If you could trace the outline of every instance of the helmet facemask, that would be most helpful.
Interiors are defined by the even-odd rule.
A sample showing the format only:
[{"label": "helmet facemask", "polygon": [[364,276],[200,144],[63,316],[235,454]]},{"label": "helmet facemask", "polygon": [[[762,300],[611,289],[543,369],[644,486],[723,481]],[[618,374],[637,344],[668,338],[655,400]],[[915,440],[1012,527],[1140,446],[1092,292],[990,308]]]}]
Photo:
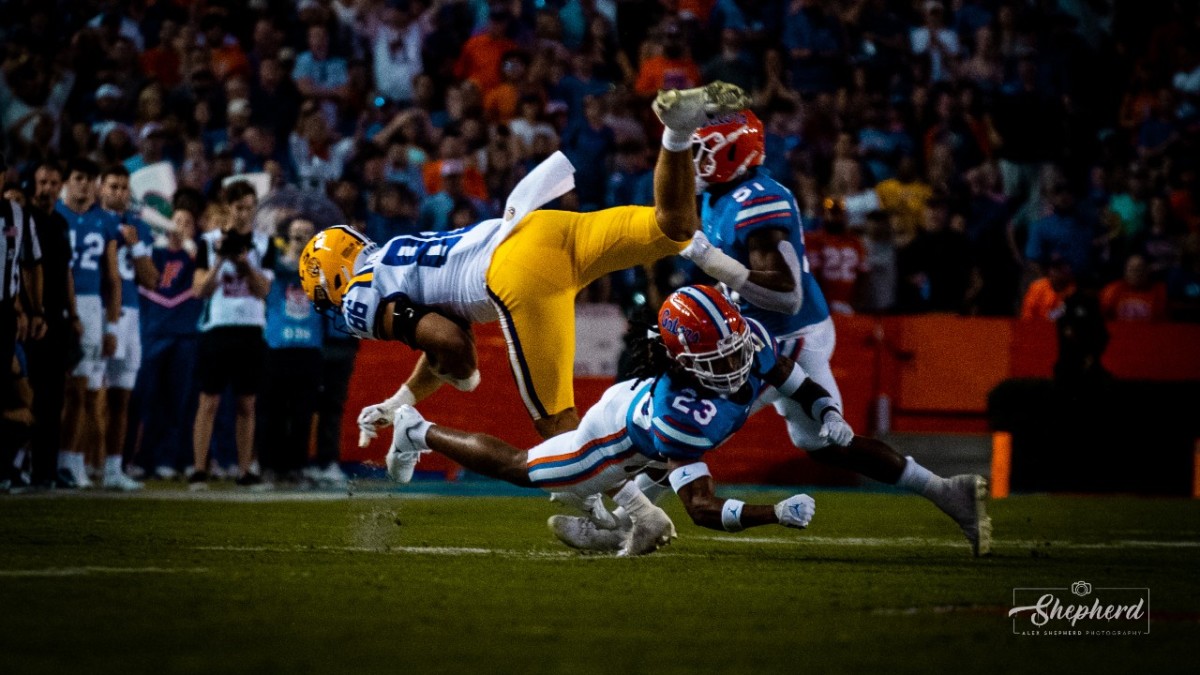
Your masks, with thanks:
[{"label": "helmet facemask", "polygon": [[727,182],[746,173],[748,169],[758,158],[759,153],[752,152],[727,176],[722,175],[718,154],[724,152],[729,153],[729,161],[733,161],[738,151],[737,143],[739,138],[751,131],[748,127],[741,127],[728,134],[715,130],[700,129],[692,136],[693,158],[698,190],[702,182],[706,188],[708,184]]},{"label": "helmet facemask", "polygon": [[716,349],[706,352],[692,352],[681,334],[680,341],[684,346],[684,352],[675,357],[682,367],[695,377],[700,384],[713,391],[723,394],[731,394],[737,392],[748,381],[755,353],[764,345],[746,326],[741,332],[731,334],[718,342]]}]

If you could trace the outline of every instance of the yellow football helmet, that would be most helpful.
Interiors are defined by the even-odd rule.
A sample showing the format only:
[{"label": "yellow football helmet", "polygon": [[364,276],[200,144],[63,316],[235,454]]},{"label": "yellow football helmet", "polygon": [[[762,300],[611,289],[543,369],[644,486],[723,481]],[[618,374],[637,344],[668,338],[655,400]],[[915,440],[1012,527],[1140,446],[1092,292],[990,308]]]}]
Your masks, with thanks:
[{"label": "yellow football helmet", "polygon": [[376,246],[369,238],[346,225],[337,225],[319,232],[308,242],[299,258],[299,273],[303,290],[319,311],[341,306],[343,296],[360,261],[375,251]]}]

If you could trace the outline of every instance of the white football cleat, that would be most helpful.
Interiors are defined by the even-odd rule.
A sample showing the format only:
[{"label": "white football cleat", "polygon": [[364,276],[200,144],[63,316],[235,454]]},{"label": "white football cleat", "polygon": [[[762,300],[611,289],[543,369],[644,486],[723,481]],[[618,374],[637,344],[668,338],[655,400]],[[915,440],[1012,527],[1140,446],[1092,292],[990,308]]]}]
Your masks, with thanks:
[{"label": "white football cleat", "polygon": [[992,524],[986,510],[986,505],[989,495],[987,480],[981,476],[964,474],[946,478],[947,492],[935,504],[958,523],[972,547],[973,555],[977,557],[990,554],[992,538]]},{"label": "white football cleat", "polygon": [[669,544],[672,539],[677,538],[677,534],[673,523],[665,511],[655,505],[633,516],[633,526],[617,555],[621,557],[639,556],[654,552],[661,547]]},{"label": "white football cleat", "polygon": [[388,475],[394,480],[401,483],[407,483],[411,481],[415,468],[422,454],[430,451],[421,449],[410,437],[410,431],[424,424],[425,420],[416,409],[408,405],[403,405],[396,410],[393,419],[393,435],[391,447],[386,457]]},{"label": "white football cleat", "polygon": [[553,534],[563,543],[572,548],[585,551],[594,551],[615,553],[619,550],[632,532],[632,528],[616,529],[602,529],[591,519],[580,516],[560,515],[551,516],[547,521],[547,525]]},{"label": "white football cleat", "polygon": [[744,90],[733,84],[717,81],[701,87],[681,90],[663,90],[658,93],[652,105],[653,110],[663,124],[670,129],[685,131],[698,129],[708,121],[708,116],[740,111],[750,106],[751,100]]},{"label": "white football cleat", "polygon": [[130,492],[143,489],[144,485],[140,482],[119,471],[114,472],[106,471],[102,479],[101,485],[103,489]]}]

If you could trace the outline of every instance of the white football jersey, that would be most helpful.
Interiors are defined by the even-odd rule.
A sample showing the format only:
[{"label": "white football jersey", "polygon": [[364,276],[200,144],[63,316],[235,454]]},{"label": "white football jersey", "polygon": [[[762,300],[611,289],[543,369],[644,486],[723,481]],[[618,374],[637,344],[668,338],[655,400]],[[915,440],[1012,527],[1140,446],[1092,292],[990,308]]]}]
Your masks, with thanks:
[{"label": "white football jersey", "polygon": [[475,323],[486,323],[497,320],[498,316],[487,292],[486,277],[493,253],[512,228],[505,228],[502,219],[490,219],[462,229],[445,232],[426,232],[392,238],[371,255],[357,272],[343,299],[342,309],[347,325],[360,338],[378,338],[375,325],[380,305],[401,295],[406,296],[415,304],[433,307],[447,314]]}]

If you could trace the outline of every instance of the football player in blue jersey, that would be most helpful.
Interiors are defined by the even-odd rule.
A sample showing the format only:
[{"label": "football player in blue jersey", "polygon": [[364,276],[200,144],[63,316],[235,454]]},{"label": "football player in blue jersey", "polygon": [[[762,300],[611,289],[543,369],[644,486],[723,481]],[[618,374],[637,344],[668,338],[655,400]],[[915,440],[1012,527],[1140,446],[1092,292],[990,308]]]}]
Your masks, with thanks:
[{"label": "football player in blue jersey", "polygon": [[104,485],[115,489],[132,490],[139,489],[142,485],[123,473],[121,459],[126,440],[130,401],[142,360],[143,350],[140,326],[139,288],[154,289],[158,282],[158,273],[151,258],[153,240],[149,227],[131,208],[130,175],[123,165],[117,164],[103,169],[100,175],[99,200],[101,208],[115,219],[118,226],[118,270],[121,282],[121,313],[117,328],[118,349],[106,362],[104,375],[106,419],[105,446],[107,450]]},{"label": "football player in blue jersey", "polygon": [[[829,364],[835,345],[834,328],[825,299],[806,261],[800,213],[792,193],[761,168],[765,154],[763,124],[751,110],[745,110],[712,119],[693,135],[694,158],[701,205],[702,229],[681,254],[738,296],[741,312],[762,324],[779,343],[780,353],[794,360],[841,405],[841,396]],[[991,526],[985,507],[987,492],[985,479],[975,474],[941,478],[877,440],[857,436],[846,448],[831,449],[830,440],[819,435],[820,428],[794,400],[782,399],[775,403],[776,410],[785,418],[792,443],[818,461],[857,472],[924,495],[959,524],[977,556],[990,550]],[[872,474],[882,461],[889,469],[882,474]],[[654,488],[646,486],[653,499]]]},{"label": "football player in blue jersey", "polygon": [[[745,317],[715,287],[686,287],[670,295],[660,309],[658,333],[644,342],[635,379],[614,384],[584,416],[578,428],[523,451],[493,436],[454,430],[431,424],[409,405],[396,411],[392,448],[387,456],[390,475],[404,483],[412,476],[411,456],[433,449],[470,469],[520,486],[537,487],[572,496],[592,514],[590,518],[551,517],[549,525],[557,532],[561,522],[578,522],[595,539],[624,555],[648,553],[669,542],[675,531],[669,519],[642,494],[630,476],[654,466],[664,470],[696,525],[735,533],[747,527],[775,524],[797,528],[807,527],[815,510],[814,500],[800,493],[773,505],[750,505],[739,500],[718,498],[704,457],[740,429],[753,412],[780,396],[792,401],[818,426],[820,436],[836,448],[848,445],[855,436],[831,394],[805,375],[797,364],[777,352],[777,344],[759,322]],[[591,496],[608,491],[620,507],[611,515]]]},{"label": "football player in blue jersey", "polygon": [[81,338],[82,357],[68,382],[64,416],[64,445],[68,452],[60,453],[60,478],[79,487],[91,487],[85,464],[84,451],[98,454],[103,442],[103,420],[100,414],[100,402],[107,360],[118,352],[122,298],[117,253],[120,236],[116,219],[102,209],[96,200],[99,167],[89,159],[77,158],[68,163],[62,198],[54,208],[68,222],[73,253],[71,270],[78,315],[83,331]]}]

